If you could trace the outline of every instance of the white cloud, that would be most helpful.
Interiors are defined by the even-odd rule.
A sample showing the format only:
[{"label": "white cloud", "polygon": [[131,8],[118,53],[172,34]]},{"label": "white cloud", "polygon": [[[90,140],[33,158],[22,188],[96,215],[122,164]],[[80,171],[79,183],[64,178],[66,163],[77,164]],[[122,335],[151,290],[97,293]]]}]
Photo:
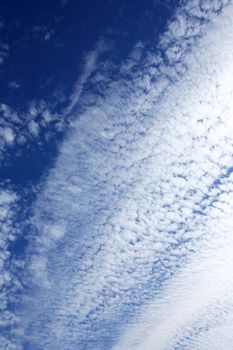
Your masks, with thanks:
[{"label": "white cloud", "polygon": [[14,141],[15,136],[13,130],[11,128],[7,127],[0,129],[0,133],[3,138],[7,144],[12,144]]},{"label": "white cloud", "polygon": [[29,130],[33,136],[38,136],[40,127],[38,126],[40,125],[33,120],[31,120],[28,125]]},{"label": "white cloud", "polygon": [[49,229],[49,233],[55,240],[63,238],[63,237],[65,233],[65,227],[63,222],[60,222],[54,225],[55,226],[50,226]]},{"label": "white cloud", "polygon": [[[229,322],[232,323],[233,311],[231,304],[231,300],[233,281],[231,250],[232,244],[231,225],[228,214],[224,218],[219,217],[217,223],[211,218],[217,216],[211,211],[207,225],[209,230],[211,230],[211,241],[203,241],[198,251],[172,281],[165,286],[164,291],[158,299],[149,303],[144,309],[135,324],[128,329],[122,337],[121,342],[112,349],[119,350],[133,349],[137,350],[162,349],[169,349],[174,347],[192,349],[210,349],[215,348],[212,342],[208,343],[209,334],[205,340],[206,331],[211,334],[216,328],[220,328],[221,332],[219,335],[219,345],[227,338],[232,339],[232,331],[229,332]],[[228,345],[223,349],[231,349],[227,340]],[[228,197],[232,198],[232,191]],[[205,346],[201,345],[204,339]]]},{"label": "white cloud", "polygon": [[180,37],[184,36],[187,30],[186,22],[186,18],[185,17],[181,15],[177,15],[175,19],[171,23],[169,28],[172,34],[176,37]]},{"label": "white cloud", "polygon": [[[166,59],[147,51],[143,60],[137,56],[133,71],[126,65],[131,79],[120,78],[112,82],[101,98],[95,99],[82,115],[77,116],[60,149],[59,156],[45,183],[35,205],[32,220],[35,230],[33,237],[35,243],[28,251],[29,282],[36,287],[32,294],[27,295],[25,327],[29,325],[32,345],[50,349],[78,349],[86,341],[93,342],[96,350],[104,348],[102,337],[114,339],[116,350],[136,350],[169,349],[179,345],[184,348],[204,349],[206,345],[204,326],[217,327],[218,343],[226,336],[225,347],[230,345],[229,325],[232,318],[231,310],[226,311],[232,296],[231,222],[233,183],[231,172],[233,148],[232,133],[232,102],[233,87],[231,83],[233,46],[232,37],[232,5],[218,15],[214,12],[221,8],[222,2],[204,2],[190,1],[179,12],[160,41],[160,47]],[[96,68],[98,50],[87,57],[85,69],[74,90],[67,113],[72,110],[84,92],[85,81]],[[119,72],[126,71],[124,63]]]},{"label": "white cloud", "polygon": [[106,45],[102,39],[100,39],[97,44],[94,50],[91,51],[86,54],[84,58],[84,64],[82,68],[82,71],[79,78],[76,83],[72,93],[70,97],[70,102],[66,109],[65,110],[65,115],[69,114],[73,109],[76,104],[78,103],[84,88],[85,84],[90,76],[97,68],[97,63],[100,55],[104,53],[107,49]]}]

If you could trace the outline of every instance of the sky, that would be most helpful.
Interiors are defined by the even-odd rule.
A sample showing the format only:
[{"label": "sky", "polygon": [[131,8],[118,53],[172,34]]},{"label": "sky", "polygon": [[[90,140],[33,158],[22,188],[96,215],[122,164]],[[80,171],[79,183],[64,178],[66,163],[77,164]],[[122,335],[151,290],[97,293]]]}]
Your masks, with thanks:
[{"label": "sky", "polygon": [[0,2],[0,271],[0,350],[231,350],[233,342],[233,224],[232,220],[233,202],[233,2],[229,0],[99,0],[43,0],[38,2],[10,0]]}]

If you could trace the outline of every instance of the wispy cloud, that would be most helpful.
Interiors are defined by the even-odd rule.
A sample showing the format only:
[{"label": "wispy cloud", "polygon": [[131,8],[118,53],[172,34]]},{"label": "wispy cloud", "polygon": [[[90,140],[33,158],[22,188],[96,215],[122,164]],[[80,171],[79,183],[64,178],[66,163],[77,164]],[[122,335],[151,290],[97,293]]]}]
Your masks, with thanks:
[{"label": "wispy cloud", "polygon": [[84,62],[80,76],[77,81],[74,87],[73,92],[70,97],[70,101],[66,109],[65,110],[65,115],[70,114],[70,113],[79,101],[84,88],[85,84],[90,76],[91,76],[91,74],[95,72],[97,68],[97,63],[100,55],[104,53],[108,48],[106,43],[105,43],[103,39],[100,39],[94,49],[86,54],[83,60]]},{"label": "wispy cloud", "polygon": [[[0,67],[4,62],[9,53],[9,49],[10,49],[8,44],[7,44],[0,42]],[[1,31],[1,27],[0,25],[0,29]]]},{"label": "wispy cloud", "polygon": [[[128,61],[119,68],[118,80],[112,81],[100,97],[95,96],[82,114],[77,116],[60,149],[59,156],[45,183],[35,205],[30,238],[32,243],[28,249],[28,279],[24,282],[30,284],[32,291],[25,299],[24,308],[25,327],[30,335],[30,348],[39,346],[48,349],[102,349],[107,347],[115,350],[168,349],[182,348],[195,349],[207,348],[205,336],[210,339],[212,326],[217,329],[218,345],[226,334],[225,348],[230,349],[229,325],[232,317],[231,308],[232,280],[231,246],[232,178],[233,131],[232,114],[232,59],[233,49],[231,20],[233,9],[230,5],[224,10],[225,1],[190,1],[181,7],[160,39],[159,48],[140,46],[141,53],[130,56],[133,66]],[[84,92],[85,82],[97,68],[96,62],[103,49],[101,45],[87,56],[84,70],[75,87],[66,113],[71,113]],[[216,319],[224,312],[220,322]]]}]

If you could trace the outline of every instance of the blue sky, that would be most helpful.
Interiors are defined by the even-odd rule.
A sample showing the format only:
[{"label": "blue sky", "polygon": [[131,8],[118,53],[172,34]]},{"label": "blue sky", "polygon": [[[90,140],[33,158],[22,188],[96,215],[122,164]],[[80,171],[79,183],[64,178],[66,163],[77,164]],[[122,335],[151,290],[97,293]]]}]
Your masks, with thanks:
[{"label": "blue sky", "polygon": [[233,161],[233,103],[232,25],[233,7],[231,0],[137,1],[77,1],[71,0],[30,2],[11,0],[0,4],[0,208],[0,289],[0,349],[53,350],[119,350],[232,349],[233,307],[232,225]]}]

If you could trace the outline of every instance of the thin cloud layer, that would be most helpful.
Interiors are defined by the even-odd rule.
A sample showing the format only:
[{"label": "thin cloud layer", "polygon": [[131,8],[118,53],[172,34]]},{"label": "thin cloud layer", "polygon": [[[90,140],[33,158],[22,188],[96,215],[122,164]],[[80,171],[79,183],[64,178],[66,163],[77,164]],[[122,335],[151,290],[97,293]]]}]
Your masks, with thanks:
[{"label": "thin cloud layer", "polygon": [[4,189],[1,183],[0,198],[0,244],[1,248],[0,259],[0,308],[0,344],[1,349],[11,350],[16,349],[22,349],[14,340],[14,336],[10,330],[18,327],[19,319],[11,308],[11,306],[15,301],[15,295],[21,287],[19,280],[15,273],[16,267],[11,259],[12,258],[11,253],[9,248],[11,243],[15,241],[17,233],[15,226],[14,219],[18,196],[13,191]]},{"label": "thin cloud layer", "polygon": [[[160,39],[159,48],[148,47],[142,43],[131,53],[130,60],[121,66],[117,80],[111,81],[98,97],[83,96],[86,109],[74,119],[72,126],[60,148],[56,164],[49,174],[34,206],[34,213],[31,219],[32,228],[26,261],[28,274],[24,282],[30,287],[23,301],[22,322],[25,331],[24,340],[30,349],[100,349],[107,348],[116,350],[167,349],[211,349],[218,348],[210,340],[215,328],[217,336],[216,344],[224,344],[224,349],[230,349],[232,312],[231,301],[233,276],[230,249],[232,243],[231,232],[232,192],[233,188],[232,171],[233,142],[232,101],[233,88],[231,84],[233,44],[231,35],[233,9],[231,3],[226,1],[190,1],[182,5],[170,23],[166,32]],[[83,91],[83,85],[96,67],[97,56],[92,51],[82,77],[78,81],[68,109],[73,110]],[[36,130],[35,125],[31,125],[32,132]]]}]

